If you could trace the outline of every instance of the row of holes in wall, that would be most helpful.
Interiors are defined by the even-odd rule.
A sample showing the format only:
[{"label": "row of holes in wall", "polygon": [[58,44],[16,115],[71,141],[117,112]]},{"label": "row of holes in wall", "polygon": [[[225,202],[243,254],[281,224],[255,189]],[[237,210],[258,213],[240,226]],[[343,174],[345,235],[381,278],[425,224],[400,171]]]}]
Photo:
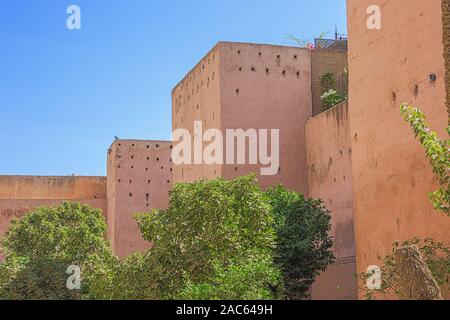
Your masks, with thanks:
[{"label": "row of holes in wall", "polygon": [[190,100],[194,95],[199,93],[200,89],[204,86],[206,81],[206,87],[208,88],[210,87],[210,83],[214,81],[215,79],[215,72],[213,72],[212,75],[207,77],[206,80],[202,80],[198,83],[194,84],[194,87],[190,90],[188,85],[186,89],[186,90],[191,92],[186,96],[182,97],[184,96],[180,93],[177,98],[176,96],[175,104],[179,107],[183,104],[190,101]]},{"label": "row of holes in wall", "polygon": [[[206,71],[206,66],[204,65],[210,65],[211,61],[215,61],[215,55],[213,52],[211,55],[205,58],[199,63],[199,67],[198,67],[190,72],[180,83],[178,87],[180,91],[183,91],[183,88],[187,87],[188,85],[189,84],[196,80],[196,78],[198,73],[198,77],[200,77],[202,73]],[[215,74],[214,71],[212,75],[214,81]]]},{"label": "row of holes in wall", "polygon": [[[184,104],[188,103],[194,95],[199,93],[199,89],[204,85],[203,79],[199,85],[198,83],[196,89],[192,88],[192,94],[190,93],[186,96],[182,97],[184,96],[180,93],[176,99],[175,104],[175,105],[179,107],[175,109],[176,113],[178,113],[178,109]],[[271,69],[267,67],[263,70],[267,76],[271,74]],[[286,70],[281,70],[281,74],[283,77],[287,77],[289,72]],[[301,79],[301,71],[297,70],[295,73],[295,75],[297,79]],[[248,69],[252,72],[257,72],[257,68],[254,66],[252,66]],[[207,81],[207,88],[209,88],[210,83],[210,79],[208,76]],[[243,72],[243,67],[238,67],[238,72]],[[236,93],[239,94],[239,90],[236,90]],[[212,78],[214,81],[214,72]]]},{"label": "row of holes in wall", "polygon": [[[156,145],[155,143],[155,147],[158,149],[159,149],[161,145],[157,143]],[[147,149],[150,149],[151,147],[150,143],[149,145],[148,143],[146,146]],[[133,147],[136,147],[136,144],[134,143],[130,145]],[[118,146],[121,147],[122,145],[122,143],[118,143]],[[171,149],[174,147],[171,145],[168,147]]]},{"label": "row of holes in wall", "polygon": [[[196,71],[200,75],[203,69],[205,71],[205,65],[204,63],[196,70],[192,71],[187,80],[185,79],[179,87],[180,92],[183,92],[183,89],[186,87],[196,79]],[[192,97],[196,93],[198,94],[200,87],[203,87],[204,81],[205,80],[201,80],[200,84],[197,84],[196,89],[192,88]],[[182,103],[186,103],[186,99],[182,101],[182,96],[183,95],[179,94],[176,100],[176,104],[180,107]],[[280,66],[282,58],[279,53],[276,57],[276,63]],[[271,73],[270,68],[265,68],[265,72],[268,76]],[[249,71],[256,72],[256,66],[251,66]],[[292,55],[294,61],[298,61],[298,54]],[[297,70],[296,75],[299,80],[301,77],[301,72]],[[282,70],[281,73],[283,76],[287,76],[287,70]],[[263,57],[263,53],[259,52],[257,57],[262,58]],[[210,77],[207,77],[207,87],[209,87]],[[215,78],[215,72],[212,73],[212,80],[216,79]],[[242,50],[237,50],[238,55],[242,54]],[[243,72],[243,67],[239,67],[238,70]],[[191,94],[188,94],[187,101],[189,101]],[[210,61],[208,57],[208,65]]]}]

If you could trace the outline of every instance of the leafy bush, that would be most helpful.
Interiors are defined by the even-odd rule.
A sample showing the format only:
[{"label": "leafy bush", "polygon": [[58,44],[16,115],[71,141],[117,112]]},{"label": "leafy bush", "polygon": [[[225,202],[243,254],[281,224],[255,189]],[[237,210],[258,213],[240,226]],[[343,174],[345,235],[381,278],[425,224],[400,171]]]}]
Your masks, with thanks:
[{"label": "leafy bush", "polygon": [[445,290],[450,290],[450,247],[444,243],[438,242],[430,238],[422,239],[418,238],[414,238],[401,243],[395,242],[392,247],[392,253],[380,259],[382,263],[380,267],[382,279],[380,289],[370,290],[365,286],[366,282],[373,274],[367,273],[363,273],[358,275],[359,280],[364,284],[360,289],[364,292],[364,295],[367,300],[371,300],[381,298],[387,299],[390,295],[394,295],[400,298],[404,298],[407,294],[401,291],[400,278],[396,266],[396,261],[394,255],[395,251],[399,248],[413,245],[417,247],[420,253],[424,259],[437,283]]},{"label": "leafy bush", "polygon": [[[417,138],[425,149],[426,154],[430,161],[432,169],[438,180],[442,188],[429,194],[430,199],[435,209],[441,211],[450,216],[450,139],[446,140],[439,138],[437,134],[429,129],[429,125],[426,121],[425,116],[422,111],[406,103],[403,103],[400,108],[401,113],[404,118],[411,126],[414,132],[415,137]],[[447,132],[450,136],[450,125],[447,129]]]},{"label": "leafy bush", "polygon": [[[94,270],[113,264],[115,260],[108,242],[104,237],[106,230],[106,225],[100,210],[81,204],[64,202],[59,207],[41,207],[31,212],[20,219],[13,222],[2,243],[2,248],[5,255],[5,260],[0,266],[0,299],[77,299],[90,297],[90,287],[96,280]],[[65,273],[70,265],[80,266],[82,273],[82,287],[80,291],[66,289],[66,282],[70,274]]]},{"label": "leafy bush", "polygon": [[181,292],[177,295],[177,299],[186,300],[265,300],[280,296],[282,293],[279,283],[281,279],[280,271],[274,266],[272,258],[270,254],[261,254],[255,251],[255,255],[250,259],[246,260],[238,258],[236,261],[230,261],[229,265],[225,267],[220,261],[214,260],[212,264],[213,268],[213,274],[207,282],[198,284],[191,282],[188,275],[185,275],[185,286]]},{"label": "leafy bush", "polygon": [[[254,176],[248,176],[229,181],[222,179],[177,184],[171,192],[169,210],[157,210],[149,214],[141,214],[137,216],[144,239],[155,243],[149,254],[154,274],[154,295],[164,299],[172,299],[180,295],[190,295],[200,287],[217,282],[222,284],[215,293],[208,292],[208,297],[223,296],[230,279],[242,277],[249,279],[255,278],[248,271],[248,263],[257,257],[263,261],[271,261],[273,249],[275,245],[275,236],[271,211],[260,188],[256,185]],[[266,292],[269,285],[276,286],[277,284],[273,275],[275,271],[266,263],[264,271],[259,273],[260,279],[256,284],[246,283],[242,285],[258,292]],[[233,295],[234,298],[244,299],[249,296],[248,290],[240,290]]]},{"label": "leafy bush", "polygon": [[334,262],[334,256],[332,250],[333,241],[329,235],[331,214],[324,206],[321,200],[305,199],[302,195],[279,186],[266,191],[273,210],[275,219],[275,227],[277,235],[277,242],[275,254],[275,260],[281,268],[284,281],[286,299],[302,299],[308,297],[308,291],[319,274],[327,269],[330,264]]},{"label": "leafy bush", "polygon": [[330,90],[326,92],[321,95],[321,99],[324,107],[327,109],[332,107],[346,100],[347,98],[346,96],[339,93],[335,90],[334,89],[330,89]]},{"label": "leafy bush", "polygon": [[332,73],[328,72],[330,73],[325,73],[320,75],[319,78],[321,86],[321,94],[323,94],[331,90],[336,90],[336,79],[334,73]]}]

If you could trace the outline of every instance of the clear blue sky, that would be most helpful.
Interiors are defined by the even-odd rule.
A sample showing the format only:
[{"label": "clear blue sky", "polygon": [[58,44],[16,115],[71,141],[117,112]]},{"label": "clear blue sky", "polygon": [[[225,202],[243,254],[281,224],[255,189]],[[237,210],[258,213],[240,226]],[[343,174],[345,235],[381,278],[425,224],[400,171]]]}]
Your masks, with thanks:
[{"label": "clear blue sky", "polygon": [[[171,135],[171,89],[215,43],[222,40],[280,44],[286,44],[285,36],[289,33],[308,40],[326,30],[333,36],[335,23],[342,33],[346,33],[346,15],[345,0],[83,0],[0,0],[0,174],[45,175],[106,175],[106,152],[114,137],[144,139],[169,139]],[[66,27],[66,8],[72,4],[80,5],[82,30],[69,31]]]}]

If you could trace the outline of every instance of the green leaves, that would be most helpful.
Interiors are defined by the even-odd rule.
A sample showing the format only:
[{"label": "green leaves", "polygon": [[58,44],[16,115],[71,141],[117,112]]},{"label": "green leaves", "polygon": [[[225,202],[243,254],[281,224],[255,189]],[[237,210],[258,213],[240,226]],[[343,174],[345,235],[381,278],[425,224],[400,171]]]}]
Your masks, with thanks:
[{"label": "green leaves", "polygon": [[[438,190],[429,194],[430,199],[435,209],[441,211],[450,216],[450,139],[446,140],[439,138],[437,134],[429,129],[429,125],[426,121],[425,116],[423,112],[407,103],[403,103],[400,108],[401,113],[403,117],[411,126],[415,136],[423,146],[426,154],[429,159],[433,171],[442,187]],[[450,125],[447,129],[447,132],[450,136]]]},{"label": "green leaves", "polygon": [[305,199],[301,194],[285,189],[282,185],[267,191],[268,200],[272,207],[275,219],[275,228],[277,235],[277,243],[275,253],[275,260],[282,270],[286,297],[293,300],[306,298],[309,290],[318,275],[325,270],[335,260],[332,250],[333,241],[329,234],[331,227],[331,212],[326,209],[321,200]]},{"label": "green leaves", "polygon": [[[256,184],[254,176],[246,176],[229,181],[222,179],[209,181],[203,180],[192,183],[178,183],[171,192],[169,209],[156,211],[149,214],[140,214],[136,217],[145,240],[154,242],[154,248],[148,253],[154,263],[153,268],[162,271],[154,281],[161,298],[174,298],[189,284],[193,287],[217,281],[219,270],[231,272],[231,265],[238,265],[245,269],[249,261],[257,256],[265,261],[271,260],[275,241],[271,208],[265,200],[264,194]],[[261,282],[268,283],[269,281],[263,277]],[[268,269],[273,268],[270,264],[265,264]],[[244,290],[240,296],[245,299]]]},{"label": "green leaves", "polygon": [[[95,281],[95,269],[100,269],[105,265],[112,264],[115,260],[108,242],[105,238],[106,225],[100,210],[76,203],[63,202],[59,207],[41,207],[29,213],[20,219],[13,222],[2,243],[2,248],[5,255],[5,261],[0,264],[0,299],[80,299],[90,297],[90,288]],[[66,280],[70,275],[66,273],[67,268],[72,265],[80,266],[82,273],[82,291],[69,291],[66,286]]]},{"label": "green leaves", "polygon": [[330,89],[321,95],[321,99],[324,107],[328,109],[346,100],[348,96],[339,93],[335,90],[334,89]]}]

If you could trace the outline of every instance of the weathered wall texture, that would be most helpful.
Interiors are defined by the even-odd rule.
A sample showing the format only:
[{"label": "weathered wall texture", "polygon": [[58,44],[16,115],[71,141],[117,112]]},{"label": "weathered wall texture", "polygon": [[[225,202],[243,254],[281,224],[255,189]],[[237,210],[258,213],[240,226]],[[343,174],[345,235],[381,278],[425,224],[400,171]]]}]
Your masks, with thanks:
[{"label": "weathered wall texture", "polygon": [[17,219],[21,217],[31,210],[41,206],[57,205],[64,201],[73,201],[91,205],[92,206],[101,209],[106,217],[107,208],[106,193],[106,177],[59,177],[15,176],[0,176],[0,241],[8,229],[12,220]]},{"label": "weathered wall texture", "polygon": [[[438,187],[423,149],[415,139],[410,127],[402,119],[399,113],[399,105],[406,100],[424,111],[433,130],[444,136],[447,123],[447,111],[445,100],[442,19],[441,1],[410,0],[407,5],[402,1],[372,0],[348,0],[349,64],[350,75],[349,86],[349,105],[350,131],[352,142],[352,157],[353,195],[357,267],[358,272],[366,272],[368,265],[377,265],[380,261],[376,258],[390,252],[393,242],[418,237],[431,237],[442,242],[450,240],[450,219],[433,209],[427,194]],[[366,27],[367,9],[371,5],[380,5],[382,12],[382,30],[370,30]],[[429,76],[433,72],[437,77],[437,82],[430,82]]]},{"label": "weathered wall texture", "polygon": [[[226,129],[280,129],[280,167],[276,175],[259,177],[260,184],[265,187],[282,182],[288,187],[307,194],[306,159],[304,128],[307,119],[311,114],[311,65],[310,50],[305,49],[240,43],[219,43],[173,91],[173,129],[184,128],[192,130],[194,120],[202,120],[204,129],[215,128],[220,129],[225,136]],[[182,165],[174,168],[174,181],[190,181],[201,178],[225,177],[232,178],[253,172],[260,173],[260,165],[218,165],[214,166]]]},{"label": "weathered wall texture", "polygon": [[348,56],[346,51],[313,50],[311,59],[312,63],[311,71],[312,70],[311,82],[312,94],[312,114],[315,115],[323,111],[320,95],[321,97],[321,89],[320,76],[325,73],[333,73],[336,80],[336,88],[338,92],[346,93],[348,89],[347,77],[345,75],[345,69],[348,65]]},{"label": "weathered wall texture", "polygon": [[312,288],[312,298],[316,300],[327,299],[356,299],[356,282],[353,276],[356,273],[353,216],[352,176],[351,157],[352,152],[351,148],[350,131],[348,117],[348,103],[344,102],[310,119],[306,126],[306,137],[309,190],[309,196],[313,198],[319,198],[323,200],[325,205],[332,213],[332,227],[331,234],[334,239],[334,253],[337,259],[336,264],[330,267],[325,273],[321,275]]},{"label": "weathered wall texture", "polygon": [[[219,49],[220,45],[217,45],[200,61],[172,91],[172,122],[173,130],[178,129],[186,129],[190,131],[191,135],[191,140],[192,144],[194,140],[194,121],[201,121],[203,133],[209,129],[220,128],[220,119],[221,115],[220,104],[220,54]],[[180,165],[174,166],[174,182],[178,181],[191,182],[201,178],[213,179],[221,176],[222,169],[220,165],[212,165],[204,166],[200,164],[194,164],[190,165]]]},{"label": "weathered wall texture", "polygon": [[443,26],[443,34],[444,54],[445,70],[446,96],[447,108],[449,116],[449,125],[450,123],[450,0],[442,0]]},{"label": "weathered wall texture", "polygon": [[145,241],[142,237],[134,217],[135,213],[149,212],[153,209],[164,209],[168,207],[168,194],[172,186],[172,169],[171,150],[172,146],[170,142],[160,141],[118,140],[112,144],[108,156],[108,175],[107,179],[108,205],[108,237],[115,252],[121,258],[129,255],[137,251],[150,248],[151,244]]}]

